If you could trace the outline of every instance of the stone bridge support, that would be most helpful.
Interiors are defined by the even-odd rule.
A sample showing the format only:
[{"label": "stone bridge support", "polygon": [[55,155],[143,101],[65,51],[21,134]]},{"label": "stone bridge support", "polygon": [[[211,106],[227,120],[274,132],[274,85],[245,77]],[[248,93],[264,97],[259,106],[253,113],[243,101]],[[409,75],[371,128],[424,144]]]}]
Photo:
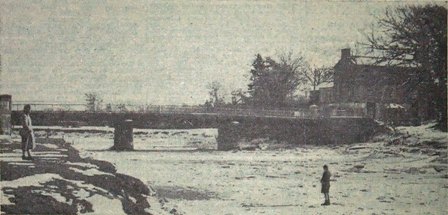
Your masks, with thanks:
[{"label": "stone bridge support", "polygon": [[119,151],[125,151],[134,150],[133,143],[133,121],[128,119],[129,120],[121,120],[116,122],[114,130],[114,146],[110,149],[114,150]]}]

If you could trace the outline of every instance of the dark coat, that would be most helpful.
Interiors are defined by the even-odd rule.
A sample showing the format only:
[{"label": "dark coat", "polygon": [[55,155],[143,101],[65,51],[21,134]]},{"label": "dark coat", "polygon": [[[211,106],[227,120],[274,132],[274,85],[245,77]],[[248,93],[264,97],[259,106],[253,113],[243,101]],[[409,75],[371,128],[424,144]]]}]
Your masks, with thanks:
[{"label": "dark coat", "polygon": [[330,181],[331,173],[327,170],[325,171],[324,171],[321,181],[322,186],[321,193],[329,193],[330,185]]}]

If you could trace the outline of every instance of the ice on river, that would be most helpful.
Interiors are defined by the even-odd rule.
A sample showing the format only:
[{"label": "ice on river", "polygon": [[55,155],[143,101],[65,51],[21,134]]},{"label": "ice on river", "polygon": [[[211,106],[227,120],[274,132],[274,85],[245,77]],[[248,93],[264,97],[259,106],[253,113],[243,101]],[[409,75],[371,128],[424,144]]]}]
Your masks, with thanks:
[{"label": "ice on river", "polygon": [[[432,161],[435,155],[403,152],[391,153],[395,150],[394,146],[386,146],[384,142],[366,143],[349,146],[327,147],[303,146],[299,148],[284,150],[268,150],[223,152],[211,150],[194,150],[198,149],[216,149],[217,130],[212,129],[198,129],[194,130],[147,130],[135,131],[134,140],[135,152],[116,152],[107,150],[113,145],[113,133],[70,133],[64,134],[66,140],[73,142],[73,146],[81,151],[81,155],[111,162],[116,166],[118,172],[136,177],[149,185],[185,214],[382,214],[448,214],[448,209],[446,205],[448,183],[445,171],[439,172],[434,170]],[[333,175],[330,192],[332,205],[327,207],[320,206],[323,200],[319,182],[324,164],[328,164]]]}]

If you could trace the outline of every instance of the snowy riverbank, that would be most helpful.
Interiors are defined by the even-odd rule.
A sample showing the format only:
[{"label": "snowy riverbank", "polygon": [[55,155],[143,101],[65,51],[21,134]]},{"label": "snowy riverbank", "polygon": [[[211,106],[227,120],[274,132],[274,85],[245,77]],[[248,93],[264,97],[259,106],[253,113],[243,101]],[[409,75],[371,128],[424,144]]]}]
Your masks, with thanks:
[{"label": "snowy riverbank", "polygon": [[34,152],[34,161],[22,161],[20,146],[17,139],[2,136],[0,143],[0,149],[1,179],[0,184],[1,214],[74,214],[81,213],[104,214],[169,214],[170,209],[162,204],[154,195],[154,191],[137,179],[132,177],[117,173],[114,166],[109,163],[88,158],[84,159],[79,157],[78,151],[60,139],[37,139],[37,146]]}]

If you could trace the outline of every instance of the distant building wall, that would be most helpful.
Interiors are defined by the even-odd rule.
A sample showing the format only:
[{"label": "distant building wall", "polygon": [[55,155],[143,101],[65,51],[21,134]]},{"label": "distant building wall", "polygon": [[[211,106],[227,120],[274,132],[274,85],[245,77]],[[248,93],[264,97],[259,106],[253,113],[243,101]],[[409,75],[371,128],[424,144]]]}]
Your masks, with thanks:
[{"label": "distant building wall", "polygon": [[309,100],[310,102],[308,103],[313,104],[318,104],[320,100],[319,97],[320,97],[320,93],[319,90],[312,90],[314,91],[310,91],[309,96]]},{"label": "distant building wall", "polygon": [[319,96],[319,102],[322,104],[329,104],[334,102],[333,95],[333,87],[329,87],[327,88],[320,88],[319,91],[320,91]]}]

